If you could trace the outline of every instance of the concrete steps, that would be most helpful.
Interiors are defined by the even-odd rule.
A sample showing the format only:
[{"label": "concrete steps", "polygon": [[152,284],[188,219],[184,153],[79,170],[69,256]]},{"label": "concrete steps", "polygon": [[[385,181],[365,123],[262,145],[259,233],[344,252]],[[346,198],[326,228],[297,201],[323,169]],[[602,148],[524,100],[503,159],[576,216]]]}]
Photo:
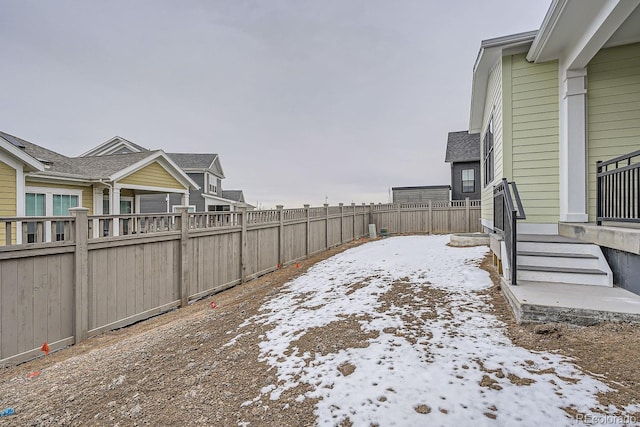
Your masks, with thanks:
[{"label": "concrete steps", "polygon": [[599,247],[595,245],[561,236],[553,235],[525,235],[518,235],[518,281],[573,284],[613,287],[613,275]]}]

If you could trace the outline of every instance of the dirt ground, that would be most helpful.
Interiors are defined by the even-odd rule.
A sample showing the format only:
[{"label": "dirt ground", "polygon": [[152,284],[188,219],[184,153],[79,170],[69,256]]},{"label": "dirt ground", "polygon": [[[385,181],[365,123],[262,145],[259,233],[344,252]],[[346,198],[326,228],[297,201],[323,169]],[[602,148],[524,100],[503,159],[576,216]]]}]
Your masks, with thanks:
[{"label": "dirt ground", "polygon": [[[313,413],[315,401],[310,398],[298,403],[295,398],[306,390],[303,385],[284,393],[278,402],[257,400],[251,405],[242,404],[259,396],[261,389],[275,382],[275,373],[265,363],[258,361],[261,326],[257,323],[252,333],[241,336],[233,346],[225,347],[245,319],[256,314],[263,301],[275,295],[285,283],[303,273],[313,264],[360,243],[351,243],[300,262],[300,268],[290,266],[167,314],[90,339],[80,344],[18,366],[0,369],[0,410],[12,406],[16,415],[0,418],[0,426],[98,425],[111,426],[147,425],[286,426],[307,426],[317,424]],[[612,403],[619,407],[640,402],[640,325],[606,323],[587,327],[575,327],[563,324],[517,325],[497,285],[485,292],[492,297],[495,314],[508,325],[508,334],[515,344],[532,350],[553,351],[575,358],[577,364],[616,390],[598,397],[602,404]],[[348,347],[366,346],[368,335],[353,333],[357,329],[337,324],[310,332],[300,346],[315,346],[318,351],[329,352]],[[496,273],[487,257],[482,265],[497,280]],[[402,302],[402,296],[386,295],[395,304]],[[210,308],[210,301],[215,301],[217,308]],[[346,373],[353,367],[341,366]]]}]

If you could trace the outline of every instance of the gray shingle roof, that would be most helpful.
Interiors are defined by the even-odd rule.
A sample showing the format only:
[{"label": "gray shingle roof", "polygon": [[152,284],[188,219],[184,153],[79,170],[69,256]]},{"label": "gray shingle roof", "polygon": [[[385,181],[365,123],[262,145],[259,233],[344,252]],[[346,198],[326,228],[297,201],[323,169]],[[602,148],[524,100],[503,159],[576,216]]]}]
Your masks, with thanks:
[{"label": "gray shingle roof", "polygon": [[226,199],[231,200],[238,202],[245,202],[243,192],[242,190],[223,190],[222,193],[222,197]]},{"label": "gray shingle roof", "polygon": [[480,160],[480,134],[469,134],[468,131],[458,131],[456,132],[449,132],[448,136],[445,162],[455,162],[476,161]]},{"label": "gray shingle roof", "polygon": [[183,169],[208,169],[214,161],[218,154],[210,154],[188,153],[167,153],[171,160],[173,160],[177,165]]},{"label": "gray shingle roof", "polygon": [[[85,179],[102,179],[107,178],[114,173],[126,168],[152,155],[153,151],[92,157],[80,157],[74,158],[66,156],[17,137],[12,137],[24,145],[24,152],[30,155],[45,164],[46,169],[42,172],[36,172],[40,175],[59,176],[64,176]],[[3,136],[7,134],[0,132]]]}]

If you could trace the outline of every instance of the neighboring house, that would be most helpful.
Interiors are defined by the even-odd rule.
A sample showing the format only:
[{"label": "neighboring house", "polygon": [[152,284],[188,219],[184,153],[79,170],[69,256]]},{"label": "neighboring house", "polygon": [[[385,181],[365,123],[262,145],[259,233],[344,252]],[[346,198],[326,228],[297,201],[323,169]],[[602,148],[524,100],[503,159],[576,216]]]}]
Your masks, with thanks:
[{"label": "neighboring house", "polygon": [[450,185],[436,185],[434,186],[420,186],[398,187],[393,187],[392,190],[393,203],[427,203],[431,200],[436,201],[450,201]]},{"label": "neighboring house", "polygon": [[246,203],[243,192],[242,190],[223,190],[222,197],[227,200],[231,200],[237,203],[237,207],[244,207],[251,211],[256,207],[247,203]]},{"label": "neighboring house", "polygon": [[[609,0],[587,2],[578,0],[554,0],[539,30],[482,41],[474,69],[469,133],[479,135],[481,141],[482,223],[489,230],[494,229],[493,190],[503,177],[517,184],[527,218],[518,224],[518,234],[577,236],[600,246],[614,270],[616,283],[640,294],[640,286],[631,271],[640,272],[639,247],[623,243],[634,233],[624,228],[596,228],[596,163],[631,154],[640,149],[640,11],[639,1]],[[613,206],[626,207],[608,219],[622,221],[611,225],[639,221],[638,196],[627,190],[639,188],[638,168],[629,165],[630,173],[625,176],[627,184],[606,192]],[[608,277],[606,286],[612,285],[608,266],[600,265],[591,269],[592,276],[602,273]],[[620,167],[637,163],[639,153],[620,163]],[[567,272],[571,268],[558,256],[557,269]],[[587,283],[591,278],[585,272],[575,283]],[[518,267],[526,277],[529,265]]]},{"label": "neighboring house", "polygon": [[[207,153],[167,153],[167,156],[187,174],[199,188],[192,188],[189,197],[189,205],[195,211],[232,211],[239,207],[250,207],[242,202],[223,197],[222,181],[225,177],[218,154]],[[175,193],[141,195],[140,213],[173,212],[176,207],[184,204],[182,198]],[[102,156],[107,154],[148,152],[150,151],[121,137],[115,137],[82,155],[84,157]]]},{"label": "neighboring house", "polygon": [[[198,188],[197,184],[161,150],[110,154],[106,153],[97,157],[69,157],[0,131],[0,186],[7,195],[1,206],[3,216],[49,216],[68,215],[68,208],[81,206],[89,209],[89,215],[139,213],[142,194],[177,194],[184,204],[189,204],[189,191]],[[51,231],[48,226],[45,231],[47,240],[52,240]],[[111,231],[117,235],[119,225],[116,220]],[[16,243],[24,243],[20,232],[15,237]],[[34,239],[29,231],[27,240]],[[101,232],[94,226],[94,234]],[[14,198],[8,196],[15,192]]]},{"label": "neighboring house", "polygon": [[478,134],[471,134],[467,131],[460,131],[456,132],[449,132],[448,136],[445,161],[451,164],[451,200],[463,200],[466,198],[473,200],[480,200],[481,189],[480,182],[480,139]]}]

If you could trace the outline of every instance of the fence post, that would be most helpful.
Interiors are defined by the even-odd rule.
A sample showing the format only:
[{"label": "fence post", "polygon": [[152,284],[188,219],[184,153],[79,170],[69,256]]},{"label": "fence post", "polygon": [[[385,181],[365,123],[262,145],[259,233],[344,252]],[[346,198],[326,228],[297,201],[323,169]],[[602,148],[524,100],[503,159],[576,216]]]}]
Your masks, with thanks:
[{"label": "fence post", "polygon": [[279,225],[278,240],[278,264],[283,267],[284,261],[284,215],[283,211],[284,205],[277,205],[276,208],[278,212]]},{"label": "fence post", "polygon": [[88,260],[88,209],[83,207],[69,208],[70,214],[75,217],[74,231],[75,243],[75,252],[74,256],[75,264],[74,303],[74,333],[75,345],[86,339],[88,331],[88,308],[89,304],[88,291],[89,283]]},{"label": "fence post", "polygon": [[247,239],[247,222],[246,207],[241,207],[237,209],[238,214],[241,224],[241,234],[240,257],[240,267],[241,283],[246,283],[246,273]]},{"label": "fence post", "polygon": [[180,249],[181,262],[180,279],[180,287],[181,307],[184,307],[188,305],[190,274],[190,263],[191,255],[189,252],[189,238],[188,234],[189,228],[189,208],[185,206],[180,206],[175,208],[180,215],[180,228],[181,232]]},{"label": "fence post", "polygon": [[344,212],[344,205],[343,203],[339,203],[340,213],[340,243],[343,244],[344,242],[344,226],[343,222]]},{"label": "fence post", "polygon": [[468,233],[471,231],[470,228],[470,201],[469,197],[465,197],[465,232]]},{"label": "fence post", "polygon": [[355,206],[356,206],[354,202],[351,203],[351,204],[353,216],[352,235],[352,240],[355,241],[356,239],[356,210]]},{"label": "fence post", "polygon": [[330,245],[329,244],[329,204],[326,203],[323,205],[325,209],[325,249],[329,249]]},{"label": "fence post", "polygon": [[397,219],[398,228],[397,233],[401,233],[403,232],[402,227],[402,220],[401,207],[401,203],[398,203],[397,206],[397,215],[398,221]]},{"label": "fence post", "polygon": [[433,234],[433,214],[432,203],[432,199],[429,199],[428,208],[428,232],[429,234]]},{"label": "fence post", "polygon": [[308,257],[310,254],[310,205],[308,204],[304,204],[304,207],[306,215],[306,256]]},{"label": "fence post", "polygon": [[[370,203],[369,212],[369,223],[367,224],[375,224],[374,213],[374,203],[372,202]],[[365,228],[368,230],[368,227]]]}]

